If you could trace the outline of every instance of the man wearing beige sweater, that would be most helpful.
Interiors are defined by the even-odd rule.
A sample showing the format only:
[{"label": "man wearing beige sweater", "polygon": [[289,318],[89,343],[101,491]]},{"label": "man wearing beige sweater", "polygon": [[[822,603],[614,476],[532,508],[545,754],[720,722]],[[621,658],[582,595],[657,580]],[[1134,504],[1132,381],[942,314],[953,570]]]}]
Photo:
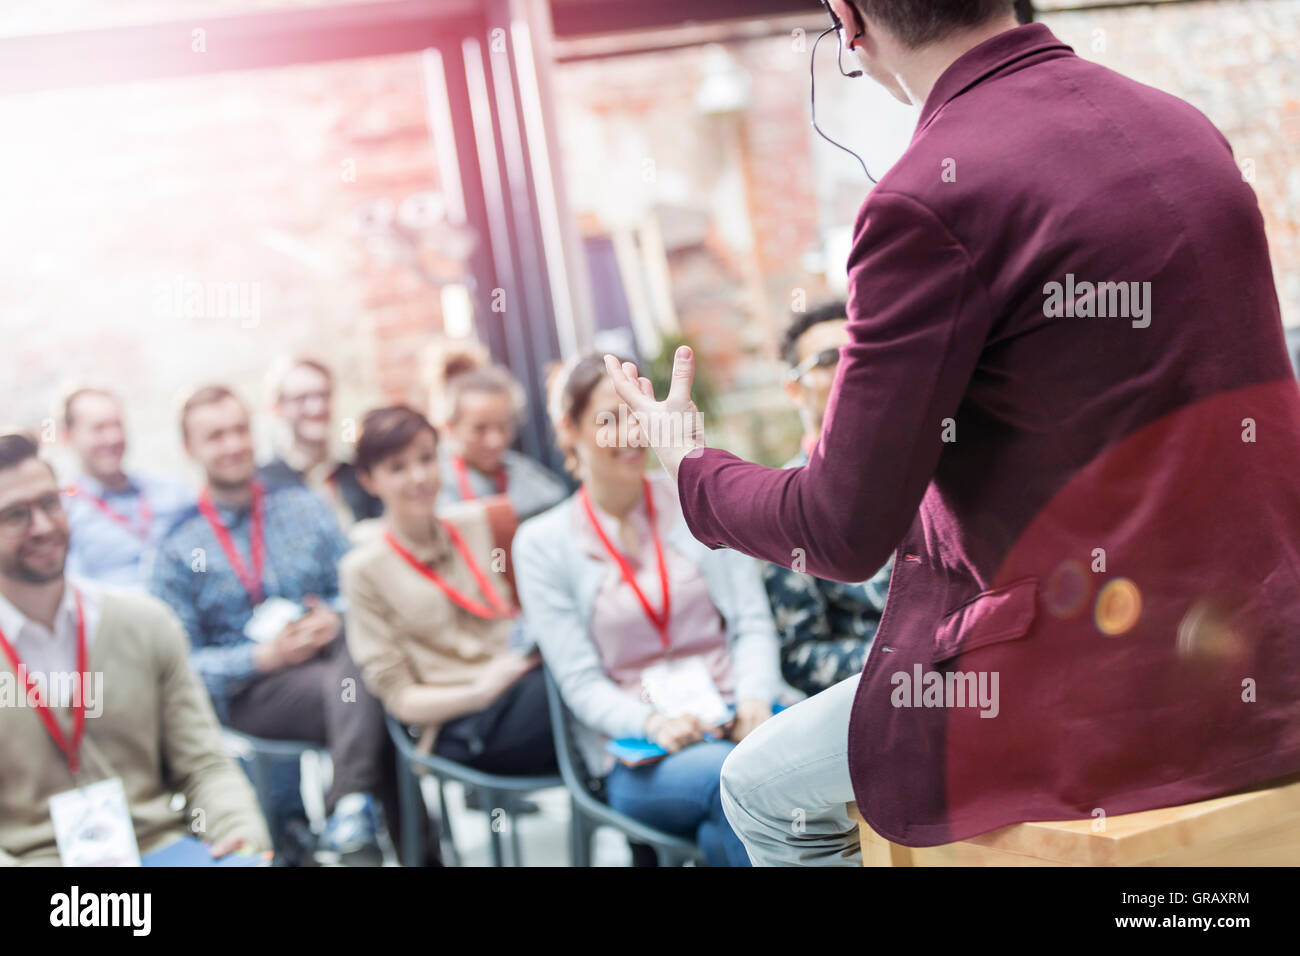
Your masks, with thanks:
[{"label": "man wearing beige sweater", "polygon": [[[0,435],[0,866],[88,862],[97,842],[106,847],[117,822],[130,852],[120,860],[146,855],[189,835],[207,844],[213,858],[239,850],[264,851],[270,847],[266,829],[247,779],[221,751],[218,727],[205,691],[188,664],[189,642],[176,617],[156,599],[67,580],[64,572],[69,540],[68,524],[52,469],[38,457],[38,445],[27,435]],[[186,799],[183,811],[171,807],[178,792]],[[97,826],[85,825],[94,810]]]}]

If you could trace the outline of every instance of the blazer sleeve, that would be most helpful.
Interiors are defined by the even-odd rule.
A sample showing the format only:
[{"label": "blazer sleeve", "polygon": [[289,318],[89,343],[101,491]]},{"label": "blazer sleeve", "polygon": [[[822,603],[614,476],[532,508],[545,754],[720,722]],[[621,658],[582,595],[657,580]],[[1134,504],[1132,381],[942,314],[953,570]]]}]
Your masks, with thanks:
[{"label": "blazer sleeve", "polygon": [[544,538],[544,528],[529,521],[521,529],[514,543],[515,572],[528,635],[537,643],[567,705],[582,724],[612,738],[643,736],[645,723],[653,712],[650,705],[619,687],[605,673],[596,648],[589,635],[589,624],[580,611],[572,585],[577,569],[563,559]]},{"label": "blazer sleeve", "polygon": [[803,468],[775,469],[748,463],[714,448],[683,460],[678,475],[679,498],[691,533],[711,548],[729,547],[789,568],[795,548],[803,551],[810,574],[844,582],[864,581],[879,569],[910,526],[943,449],[946,419],[955,418],[989,332],[995,311],[965,249],[928,207],[902,194],[875,191],[859,213],[849,265],[848,342],[842,350],[819,445]]}]

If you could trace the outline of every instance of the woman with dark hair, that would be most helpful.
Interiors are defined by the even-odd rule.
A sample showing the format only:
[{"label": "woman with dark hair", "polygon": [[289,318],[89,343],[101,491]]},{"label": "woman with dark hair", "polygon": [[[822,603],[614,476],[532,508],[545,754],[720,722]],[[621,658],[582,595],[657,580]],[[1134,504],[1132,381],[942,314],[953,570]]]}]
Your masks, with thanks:
[{"label": "woman with dark hair", "polygon": [[521,652],[522,632],[502,550],[497,547],[484,503],[468,502],[435,514],[439,483],[437,432],[424,416],[407,406],[392,406],[365,415],[355,459],[361,484],[385,504],[381,524],[340,563],[341,587],[349,602],[346,632],[348,645],[367,686],[398,721],[423,729],[420,748],[489,773],[529,775],[554,772],[555,760],[543,680],[537,654]]},{"label": "woman with dark hair", "polygon": [[[514,542],[515,571],[530,633],[536,637],[562,694],[579,723],[579,744],[588,770],[605,778],[606,798],[615,809],[656,828],[697,841],[710,866],[748,866],[748,856],[723,815],[718,787],[722,763],[735,744],[771,715],[774,702],[789,690],[780,679],[777,639],[757,562],[735,551],[713,551],[694,540],[682,519],[673,489],[660,476],[647,477],[645,448],[635,423],[629,422],[598,356],[589,355],[559,373],[552,385],[551,417],[569,470],[583,482],[577,493],[521,527]],[[661,760],[635,766],[618,762],[605,750],[608,739],[648,738],[668,753]]]}]

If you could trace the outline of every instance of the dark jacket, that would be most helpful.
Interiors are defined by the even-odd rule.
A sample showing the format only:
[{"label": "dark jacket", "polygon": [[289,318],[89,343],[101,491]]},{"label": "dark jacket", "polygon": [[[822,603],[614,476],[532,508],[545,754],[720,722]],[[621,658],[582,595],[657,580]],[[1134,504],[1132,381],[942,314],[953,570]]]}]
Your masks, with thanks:
[{"label": "dark jacket", "polygon": [[[1223,136],[1193,106],[1076,56],[1040,23],[997,35],[956,60],[931,90],[909,150],[872,192],[859,213],[849,265],[849,331],[820,444],[803,470],[763,469],[713,449],[682,464],[678,486],[687,522],[699,539],[788,565],[793,548],[804,548],[810,574],[859,581],[897,552],[887,607],[861,679],[848,733],[851,774],[864,818],[885,838],[911,846],[942,844],[1019,821],[1097,817],[1190,802],[1300,770],[1300,397],[1287,357],[1261,214]],[[997,682],[997,709],[960,704],[958,673]],[[943,680],[943,695],[912,692],[919,674],[921,688]]]},{"label": "dark jacket", "polygon": [[[343,462],[338,465],[329,479],[357,522],[381,516],[383,512],[382,502],[364,489],[358,481],[355,465],[349,462]],[[303,476],[278,456],[258,469],[258,475],[269,491],[290,484],[304,484]]]}]

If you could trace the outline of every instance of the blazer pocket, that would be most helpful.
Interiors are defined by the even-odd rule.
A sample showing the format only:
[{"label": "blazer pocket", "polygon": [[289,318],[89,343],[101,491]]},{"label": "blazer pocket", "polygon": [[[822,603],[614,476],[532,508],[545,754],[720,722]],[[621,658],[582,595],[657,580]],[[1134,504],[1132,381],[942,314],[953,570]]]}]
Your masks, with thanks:
[{"label": "blazer pocket", "polygon": [[1039,581],[1037,577],[1023,579],[1006,586],[981,593],[943,617],[937,630],[930,663],[937,665],[964,653],[983,647],[1020,638],[1028,633],[1036,614],[1036,597]]}]

